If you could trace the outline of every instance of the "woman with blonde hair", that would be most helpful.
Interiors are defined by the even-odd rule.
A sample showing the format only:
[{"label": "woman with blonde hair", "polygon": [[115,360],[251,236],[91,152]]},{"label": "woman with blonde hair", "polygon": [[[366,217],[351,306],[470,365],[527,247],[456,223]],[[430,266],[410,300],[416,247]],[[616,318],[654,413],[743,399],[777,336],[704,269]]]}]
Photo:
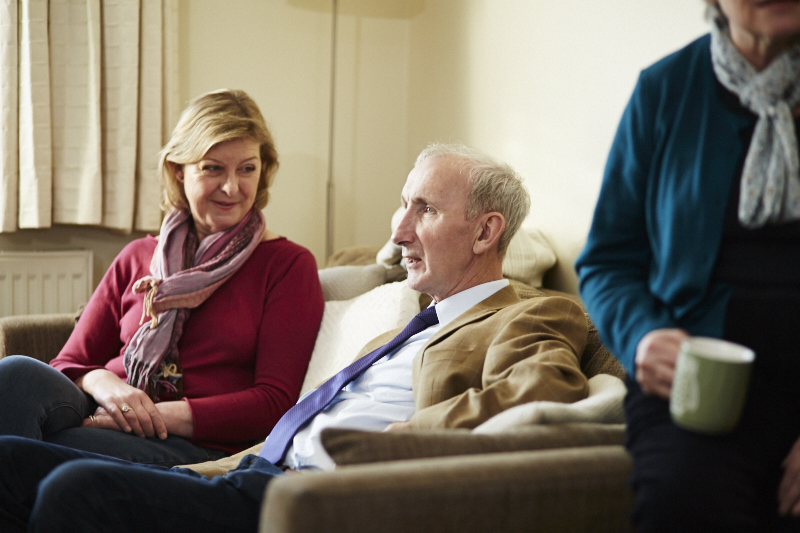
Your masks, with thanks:
[{"label": "woman with blonde hair", "polygon": [[278,160],[272,137],[255,102],[243,91],[221,90],[202,95],[188,104],[161,155],[159,167],[165,216],[159,236],[134,240],[120,252],[87,304],[69,340],[50,366],[20,355],[0,360],[0,434],[28,437],[137,462],[169,466],[205,461],[240,451],[265,438],[276,421],[297,399],[320,323],[324,305],[315,261],[309,251],[266,229],[263,213]]}]

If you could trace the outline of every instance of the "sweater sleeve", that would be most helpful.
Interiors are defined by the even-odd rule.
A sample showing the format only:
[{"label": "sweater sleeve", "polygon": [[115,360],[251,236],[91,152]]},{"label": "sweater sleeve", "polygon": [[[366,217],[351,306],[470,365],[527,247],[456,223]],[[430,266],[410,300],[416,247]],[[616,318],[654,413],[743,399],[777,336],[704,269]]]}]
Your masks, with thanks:
[{"label": "sweater sleeve", "polygon": [[313,349],[324,309],[324,303],[315,258],[305,249],[280,270],[269,272],[269,289],[263,305],[256,346],[254,380],[250,386],[240,391],[188,399],[194,422],[194,441],[242,443],[264,438],[283,414],[296,402]]},{"label": "sweater sleeve", "polygon": [[[141,315],[141,306],[129,291],[131,280],[146,275],[149,271],[148,265],[155,245],[155,239],[148,238],[134,241],[125,247],[114,260],[83,310],[74,330],[58,356],[51,361],[51,365],[73,380],[95,369],[107,368],[124,379],[125,371],[121,364],[120,354],[123,346],[122,338],[128,336],[138,328],[137,321]],[[123,331],[123,323],[128,331]]]},{"label": "sweater sleeve", "polygon": [[642,74],[622,117],[608,158],[600,193],[586,245],[575,265],[580,281],[580,294],[604,344],[614,353],[629,373],[633,375],[636,346],[645,334],[657,328],[678,327],[667,307],[649,290],[649,278],[654,259],[647,224],[650,190],[654,185],[651,181],[653,161],[659,124],[656,116],[657,100],[653,97],[658,91],[648,86],[648,79]]}]

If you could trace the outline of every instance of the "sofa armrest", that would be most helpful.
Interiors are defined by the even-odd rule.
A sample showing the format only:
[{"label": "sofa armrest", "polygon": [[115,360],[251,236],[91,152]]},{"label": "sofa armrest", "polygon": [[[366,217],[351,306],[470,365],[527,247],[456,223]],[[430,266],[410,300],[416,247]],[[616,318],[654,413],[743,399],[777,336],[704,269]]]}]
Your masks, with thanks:
[{"label": "sofa armrest", "polygon": [[624,424],[569,423],[564,424],[523,426],[513,431],[491,434],[477,434],[467,430],[452,429],[431,431],[414,430],[394,432],[375,432],[336,428],[325,429],[321,435],[322,445],[338,466],[365,463],[426,458],[563,448],[623,444],[625,431]]},{"label": "sofa armrest", "polygon": [[440,531],[477,532],[534,531],[538,533],[570,531],[617,532],[631,531],[629,517],[633,497],[627,482],[631,468],[630,457],[621,445],[436,458],[343,467],[331,472],[290,475],[276,479],[268,486],[261,513],[260,533],[360,532],[367,530],[379,530],[387,533]]},{"label": "sofa armrest", "polygon": [[26,355],[47,363],[57,355],[66,342],[75,326],[75,315],[71,313],[63,314],[47,314],[15,316],[0,318],[0,358],[10,355]]}]

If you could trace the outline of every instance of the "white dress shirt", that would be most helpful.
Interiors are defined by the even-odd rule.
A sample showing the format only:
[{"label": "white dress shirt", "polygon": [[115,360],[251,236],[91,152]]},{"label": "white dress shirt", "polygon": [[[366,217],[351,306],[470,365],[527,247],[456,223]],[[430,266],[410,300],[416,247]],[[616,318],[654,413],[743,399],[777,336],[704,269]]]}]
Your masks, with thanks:
[{"label": "white dress shirt", "polygon": [[427,342],[442,328],[475,305],[507,286],[508,280],[503,279],[476,286],[453,295],[434,305],[439,323],[411,337],[393,352],[374,363],[357,378],[344,387],[328,405],[298,431],[281,465],[297,470],[308,469],[332,470],[336,465],[321,445],[320,436],[323,429],[333,427],[379,431],[394,422],[409,421],[415,410],[412,388],[412,363],[414,358]]}]

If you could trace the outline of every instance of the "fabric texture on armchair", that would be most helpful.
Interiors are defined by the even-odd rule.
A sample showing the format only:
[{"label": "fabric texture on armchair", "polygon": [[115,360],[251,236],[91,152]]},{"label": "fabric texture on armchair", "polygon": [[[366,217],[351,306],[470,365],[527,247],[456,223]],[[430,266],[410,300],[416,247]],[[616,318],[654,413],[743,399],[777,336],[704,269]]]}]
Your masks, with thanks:
[{"label": "fabric texture on armchair", "polygon": [[47,363],[57,355],[66,342],[74,327],[76,320],[74,314],[65,314],[25,315],[0,318],[0,358],[10,355],[26,355]]}]

